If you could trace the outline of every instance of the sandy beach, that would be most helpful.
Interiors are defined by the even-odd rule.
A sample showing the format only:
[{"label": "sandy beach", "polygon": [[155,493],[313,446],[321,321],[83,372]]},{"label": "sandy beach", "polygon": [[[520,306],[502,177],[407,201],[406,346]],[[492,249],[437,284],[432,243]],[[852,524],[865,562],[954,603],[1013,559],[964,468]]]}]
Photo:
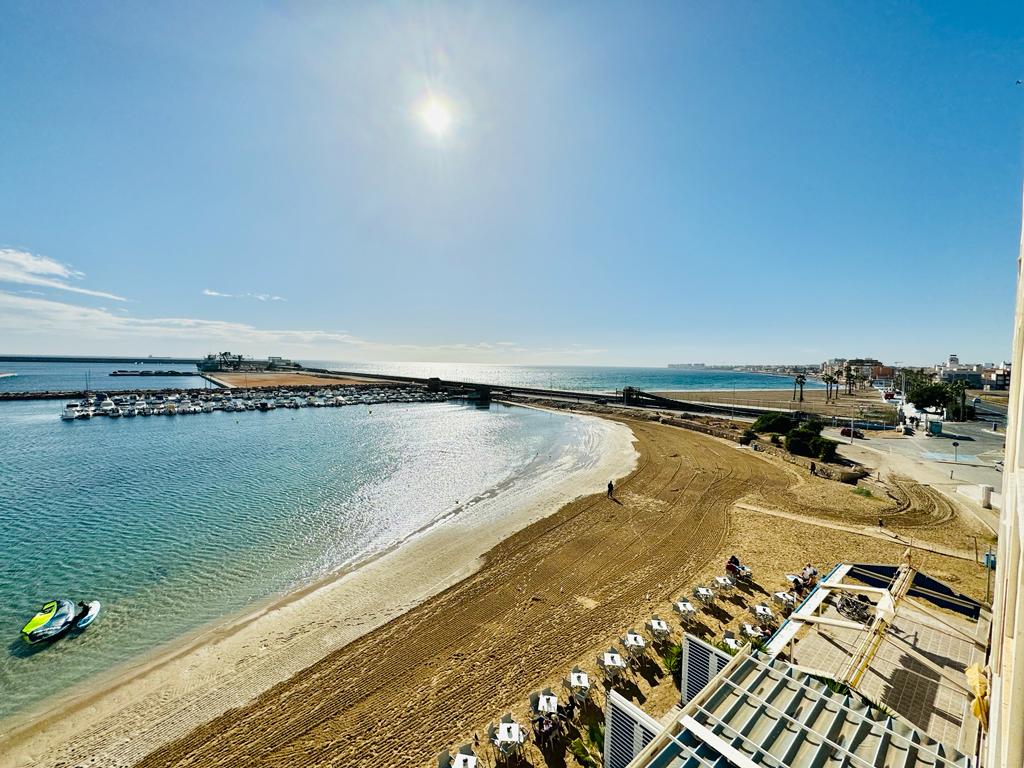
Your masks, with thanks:
[{"label": "sandy beach", "polygon": [[[618,429],[615,453],[548,499],[492,529],[425,536],[340,579],[262,609],[257,615],[194,638],[174,655],[127,672],[99,693],[66,704],[6,737],[4,765],[71,765],[91,757],[90,765],[199,766],[258,765],[430,765],[439,750],[472,738],[508,710],[522,718],[529,692],[558,681],[576,663],[595,673],[594,656],[630,627],[640,627],[652,611],[668,617],[670,600],[722,571],[722,561],[733,551],[754,568],[758,588],[767,594],[783,585],[783,575],[812,558],[820,569],[840,561],[892,562],[899,558],[906,544],[857,533],[854,526],[887,514],[894,532],[959,543],[973,521],[919,489],[893,500],[860,498],[848,486],[807,476],[792,466],[726,441],[670,426],[618,416],[605,422]],[[973,562],[917,549],[918,566],[975,596],[984,595],[984,571]],[[653,672],[637,681],[629,696],[668,709],[677,692],[666,675]],[[713,640],[747,611],[739,599],[704,617],[696,631]],[[632,437],[638,454],[635,468],[619,484],[615,500],[594,492],[633,463]],[[850,509],[852,517],[829,510]]]},{"label": "sandy beach", "polygon": [[301,671],[326,655],[466,577],[482,566],[482,555],[507,537],[578,497],[603,489],[609,478],[617,478],[631,471],[637,459],[630,431],[620,424],[594,419],[597,443],[592,464],[557,483],[537,489],[510,489],[498,500],[500,521],[483,527],[451,518],[351,571],[339,574],[188,637],[68,694],[0,723],[0,766],[31,766],[70,764],[88,759],[94,765],[127,765],[141,759],[146,753],[228,709],[245,704],[261,692]]}]

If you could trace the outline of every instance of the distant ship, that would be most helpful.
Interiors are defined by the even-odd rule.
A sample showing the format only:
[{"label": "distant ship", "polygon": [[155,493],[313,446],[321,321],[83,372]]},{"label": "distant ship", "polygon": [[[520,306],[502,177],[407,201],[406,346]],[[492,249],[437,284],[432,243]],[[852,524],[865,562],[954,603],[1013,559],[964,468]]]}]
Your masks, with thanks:
[{"label": "distant ship", "polygon": [[301,370],[303,366],[296,362],[280,357],[271,356],[266,359],[261,359],[246,358],[241,355],[235,355],[229,352],[224,352],[217,354],[210,354],[196,364],[199,372],[249,372]]},{"label": "distant ship", "polygon": [[668,368],[673,369],[703,369],[706,367],[704,363],[677,363],[675,364],[668,364]]}]

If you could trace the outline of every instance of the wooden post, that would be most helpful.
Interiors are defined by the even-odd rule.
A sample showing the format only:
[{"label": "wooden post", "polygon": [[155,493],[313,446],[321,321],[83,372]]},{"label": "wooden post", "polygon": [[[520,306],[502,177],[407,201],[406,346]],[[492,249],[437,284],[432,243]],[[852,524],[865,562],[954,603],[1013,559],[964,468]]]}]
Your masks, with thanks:
[{"label": "wooden post", "polygon": [[975,536],[976,537],[972,537],[974,541],[974,546],[976,563],[979,559],[978,545],[977,541],[977,537]]}]

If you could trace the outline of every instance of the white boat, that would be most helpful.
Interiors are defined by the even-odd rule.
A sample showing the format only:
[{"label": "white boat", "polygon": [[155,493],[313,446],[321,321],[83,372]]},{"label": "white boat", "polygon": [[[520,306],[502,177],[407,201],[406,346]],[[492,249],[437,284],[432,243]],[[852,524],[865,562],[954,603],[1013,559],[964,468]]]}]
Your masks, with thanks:
[{"label": "white boat", "polygon": [[116,406],[114,406],[107,411],[106,415],[112,418],[118,418],[122,416],[122,410]]},{"label": "white boat", "polygon": [[67,421],[78,419],[78,403],[68,403],[64,408],[61,414],[61,419]]}]

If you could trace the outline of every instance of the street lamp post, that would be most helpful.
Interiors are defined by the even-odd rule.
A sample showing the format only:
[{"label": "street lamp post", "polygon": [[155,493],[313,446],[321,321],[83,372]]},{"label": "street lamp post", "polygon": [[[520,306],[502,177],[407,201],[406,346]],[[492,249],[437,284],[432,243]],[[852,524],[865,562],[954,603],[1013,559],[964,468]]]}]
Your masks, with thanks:
[{"label": "street lamp post", "polygon": [[952,445],[954,449],[954,463],[957,463],[958,459],[958,452],[959,442],[955,441],[952,444]]}]

